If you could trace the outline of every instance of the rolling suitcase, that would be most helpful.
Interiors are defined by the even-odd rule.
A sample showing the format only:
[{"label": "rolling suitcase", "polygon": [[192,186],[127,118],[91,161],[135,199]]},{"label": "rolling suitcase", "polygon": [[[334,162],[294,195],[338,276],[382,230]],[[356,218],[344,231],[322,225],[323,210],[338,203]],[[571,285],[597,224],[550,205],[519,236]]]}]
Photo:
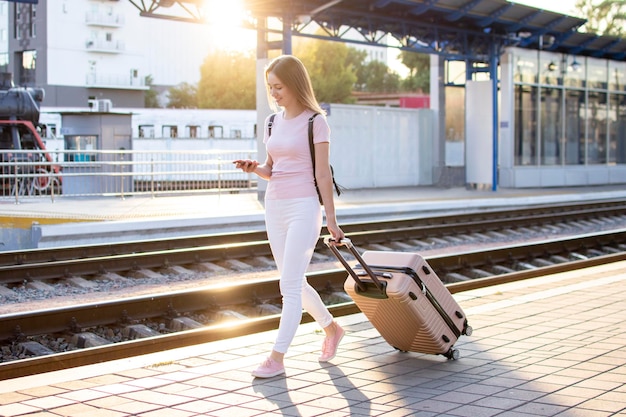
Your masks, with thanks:
[{"label": "rolling suitcase", "polygon": [[[390,345],[401,351],[409,351],[430,354],[441,354],[450,359],[458,359],[459,353],[453,346],[461,335],[471,335],[472,330],[462,309],[421,255],[415,253],[386,251],[365,251],[361,256],[349,239],[342,239],[339,243],[327,237],[325,243],[346,269],[349,274],[344,284],[344,289],[381,335]],[[346,246],[354,256],[358,264],[353,269],[339,251],[338,246]]]}]

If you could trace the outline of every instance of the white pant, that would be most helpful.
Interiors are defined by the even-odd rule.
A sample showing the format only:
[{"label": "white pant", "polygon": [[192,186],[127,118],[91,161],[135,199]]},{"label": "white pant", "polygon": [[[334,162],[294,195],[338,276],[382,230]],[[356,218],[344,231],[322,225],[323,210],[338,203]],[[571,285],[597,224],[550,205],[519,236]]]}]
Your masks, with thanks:
[{"label": "white pant", "polygon": [[307,283],[305,274],[312,257],[315,247],[320,235],[322,223],[322,212],[317,197],[273,200],[265,200],[267,232],[273,256],[280,274],[280,287],[283,303],[278,333],[273,350],[282,353],[286,352],[294,337],[301,320],[303,307],[313,317],[320,326],[324,328],[332,324],[333,318],[324,304],[316,290]]}]

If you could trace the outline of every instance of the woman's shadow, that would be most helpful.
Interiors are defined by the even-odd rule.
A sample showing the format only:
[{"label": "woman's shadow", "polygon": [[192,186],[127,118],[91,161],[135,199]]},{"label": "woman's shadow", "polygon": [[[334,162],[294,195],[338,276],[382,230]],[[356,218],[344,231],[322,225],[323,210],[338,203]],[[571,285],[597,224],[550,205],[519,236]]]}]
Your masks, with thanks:
[{"label": "woman's shadow", "polygon": [[347,403],[350,411],[349,415],[370,415],[371,407],[371,400],[357,387],[351,382],[349,377],[337,366],[329,363],[324,366],[324,370],[329,373],[331,381],[335,386],[339,395],[343,396]]},{"label": "woman's shadow", "polygon": [[[252,383],[253,391],[262,395],[276,407],[274,408],[269,407],[266,411],[271,412],[279,411],[286,416],[293,416],[297,417],[302,415],[298,409],[298,404],[295,404],[290,396],[289,389],[287,385],[287,378],[283,377],[268,379],[255,378]],[[371,408],[371,404],[370,399],[366,396],[352,383],[347,375],[337,366],[330,364],[325,364],[322,370],[328,372],[331,381],[335,386],[338,394],[344,397],[348,405],[349,415],[369,415]],[[336,411],[347,411],[344,407]]]},{"label": "woman's shadow", "polygon": [[275,412],[279,411],[282,415],[299,417],[301,415],[289,394],[289,388],[287,385],[287,379],[285,375],[269,379],[263,379],[257,378],[253,379],[252,384],[253,391],[260,394],[266,398],[275,408],[269,407],[264,411],[271,412]]}]

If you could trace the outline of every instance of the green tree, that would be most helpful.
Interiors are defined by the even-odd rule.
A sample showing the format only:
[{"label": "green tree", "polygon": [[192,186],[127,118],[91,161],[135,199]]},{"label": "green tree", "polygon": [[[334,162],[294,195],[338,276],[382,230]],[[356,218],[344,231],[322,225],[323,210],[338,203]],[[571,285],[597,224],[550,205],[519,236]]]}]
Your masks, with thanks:
[{"label": "green tree", "polygon": [[158,100],[158,94],[153,88],[153,79],[151,75],[145,76],[145,85],[149,87],[149,89],[145,91],[144,96],[144,106],[147,108],[156,108],[160,107]]},{"label": "green tree", "polygon": [[578,0],[574,7],[579,11],[579,15],[584,17],[588,20],[581,29],[581,31],[603,35],[622,36],[626,34],[626,0]]},{"label": "green tree", "polygon": [[430,58],[428,54],[406,51],[401,51],[399,57],[403,65],[405,65],[409,70],[409,75],[402,82],[402,90],[406,92],[417,92],[421,91],[427,93],[430,91]]},{"label": "green tree", "polygon": [[297,38],[294,43],[294,54],[299,57],[308,69],[318,101],[330,103],[353,103],[352,90],[357,78],[353,65],[351,61],[355,56],[349,52],[349,48],[345,44],[335,41],[327,41],[304,38]]},{"label": "green tree", "polygon": [[168,89],[169,101],[167,107],[170,108],[197,108],[198,97],[197,90],[196,86],[185,82],[184,82],[176,86]]},{"label": "green tree", "polygon": [[210,54],[206,57],[201,67],[201,78],[197,86],[198,107],[202,108],[225,109],[256,109],[256,56],[251,52],[230,52],[218,51]]},{"label": "green tree", "polygon": [[389,68],[386,64],[379,61],[372,61],[362,66],[363,87],[363,91],[375,93],[394,93],[399,91],[400,87],[400,76]]}]

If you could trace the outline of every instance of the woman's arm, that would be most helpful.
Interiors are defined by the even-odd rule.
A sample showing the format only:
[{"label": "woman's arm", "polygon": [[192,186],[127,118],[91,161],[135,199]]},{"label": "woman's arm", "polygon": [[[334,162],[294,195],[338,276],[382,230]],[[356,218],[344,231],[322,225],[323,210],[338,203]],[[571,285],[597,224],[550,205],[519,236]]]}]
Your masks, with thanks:
[{"label": "woman's arm", "polygon": [[314,144],[315,158],[315,176],[321,198],[324,206],[327,228],[334,240],[339,240],[346,236],[339,227],[337,223],[334,201],[332,174],[329,161],[330,145],[328,141]]}]

